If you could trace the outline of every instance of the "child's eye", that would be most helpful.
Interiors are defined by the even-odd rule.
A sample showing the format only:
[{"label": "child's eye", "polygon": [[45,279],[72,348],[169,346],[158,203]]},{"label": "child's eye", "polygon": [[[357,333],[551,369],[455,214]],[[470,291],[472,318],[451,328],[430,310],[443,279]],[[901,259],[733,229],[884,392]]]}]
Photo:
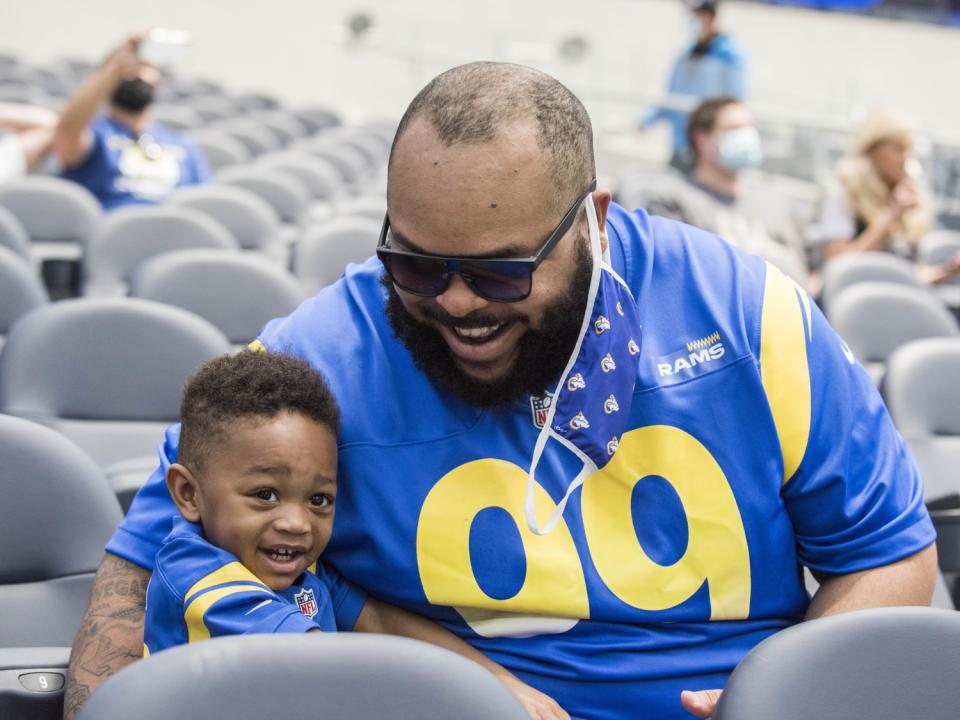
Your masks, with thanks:
[{"label": "child's eye", "polygon": [[254,496],[261,500],[268,501],[276,501],[278,497],[275,491],[269,488],[262,488],[254,491]]},{"label": "child's eye", "polygon": [[312,506],[316,508],[327,508],[332,506],[334,502],[334,497],[328,494],[320,493],[312,496],[310,500]]}]

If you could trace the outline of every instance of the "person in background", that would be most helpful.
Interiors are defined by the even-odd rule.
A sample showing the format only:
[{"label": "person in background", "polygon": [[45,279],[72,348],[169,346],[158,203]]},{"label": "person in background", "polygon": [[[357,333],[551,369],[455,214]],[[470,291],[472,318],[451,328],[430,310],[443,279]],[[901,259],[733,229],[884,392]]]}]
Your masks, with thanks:
[{"label": "person in background", "polygon": [[35,170],[47,155],[51,148],[54,130],[58,120],[56,113],[43,107],[14,103],[0,103],[0,184],[8,182]]},{"label": "person in background", "polygon": [[669,79],[667,96],[663,104],[650,110],[640,121],[640,129],[646,129],[662,120],[670,122],[673,134],[673,149],[670,165],[687,172],[692,166],[687,134],[688,115],[700,101],[710,97],[729,96],[743,100],[746,92],[746,57],[733,38],[719,30],[717,16],[717,0],[689,0],[687,4],[692,12],[693,38],[674,63]]},{"label": "person in background", "polygon": [[[64,167],[63,176],[84,186],[97,196],[106,211],[132,204],[153,204],[161,201],[177,186],[205,183],[209,177],[207,163],[200,150],[172,130],[152,122],[149,109],[160,77],[159,70],[141,60],[137,52],[145,35],[139,34],[130,37],[110,53],[101,66],[67,102],[54,135],[54,148]],[[110,104],[106,116],[96,116],[105,103]]]},{"label": "person in background", "polygon": [[[921,168],[915,156],[916,132],[909,119],[898,110],[886,108],[872,111],[856,129],[850,154],[841,161],[836,180],[826,191],[820,212],[819,233],[824,261],[844,253],[877,251],[890,252],[916,262],[919,243],[930,229],[933,221],[932,204],[928,193],[919,179]],[[954,260],[940,267],[918,265],[918,274],[931,284],[943,282],[960,273],[960,262]]]},{"label": "person in background", "polygon": [[759,165],[762,155],[761,142],[750,111],[735,97],[725,96],[703,101],[690,116],[687,132],[693,165],[690,174],[671,172],[634,187],[625,200],[630,204],[644,207],[650,214],[668,217],[715,233],[739,248],[766,258],[801,285],[807,285],[807,269],[801,221],[789,198],[764,182],[751,181],[748,170]]}]

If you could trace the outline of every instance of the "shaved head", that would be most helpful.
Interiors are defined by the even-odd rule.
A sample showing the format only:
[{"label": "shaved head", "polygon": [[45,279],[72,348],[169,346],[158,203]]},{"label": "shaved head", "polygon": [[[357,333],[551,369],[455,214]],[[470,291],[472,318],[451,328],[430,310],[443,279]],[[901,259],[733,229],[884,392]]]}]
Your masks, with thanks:
[{"label": "shaved head", "polygon": [[555,210],[565,209],[589,184],[595,175],[592,128],[588,114],[580,101],[559,81],[541,72],[521,65],[489,62],[477,62],[456,67],[439,75],[420,91],[410,104],[399,124],[391,151],[391,165],[397,144],[413,121],[424,118],[445,146],[487,144],[499,138],[502,133],[518,126],[532,125],[538,148],[542,151],[553,180],[554,193],[549,202]]}]

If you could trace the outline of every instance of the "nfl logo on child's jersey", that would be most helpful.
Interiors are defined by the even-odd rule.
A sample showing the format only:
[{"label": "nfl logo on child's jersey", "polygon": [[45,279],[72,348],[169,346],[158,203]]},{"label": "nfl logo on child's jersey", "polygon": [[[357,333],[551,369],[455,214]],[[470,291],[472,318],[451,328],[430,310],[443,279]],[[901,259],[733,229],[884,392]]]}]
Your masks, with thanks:
[{"label": "nfl logo on child's jersey", "polygon": [[302,614],[309,618],[313,618],[318,613],[318,608],[313,589],[305,589],[295,595],[294,598]]}]

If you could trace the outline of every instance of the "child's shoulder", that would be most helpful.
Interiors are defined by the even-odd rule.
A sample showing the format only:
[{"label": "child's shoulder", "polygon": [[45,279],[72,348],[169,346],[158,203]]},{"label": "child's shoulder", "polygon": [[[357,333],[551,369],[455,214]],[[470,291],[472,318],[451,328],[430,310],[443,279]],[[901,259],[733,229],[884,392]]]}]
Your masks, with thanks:
[{"label": "child's shoulder", "polygon": [[203,536],[199,525],[178,517],[174,522],[173,528],[164,540],[157,554],[154,572],[161,577],[170,590],[182,600],[206,588],[225,583],[241,581],[261,583],[253,574],[242,565],[234,555],[209,543]]}]

